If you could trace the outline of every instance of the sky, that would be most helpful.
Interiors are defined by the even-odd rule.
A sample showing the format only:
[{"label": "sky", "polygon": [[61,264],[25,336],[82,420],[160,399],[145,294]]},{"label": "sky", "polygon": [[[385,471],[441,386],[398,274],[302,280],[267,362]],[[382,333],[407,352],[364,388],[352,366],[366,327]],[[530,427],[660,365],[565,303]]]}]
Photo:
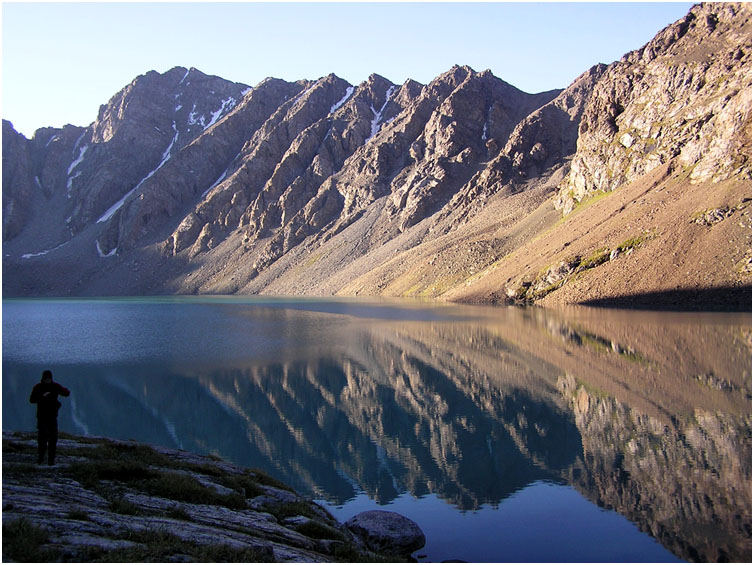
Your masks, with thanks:
[{"label": "sky", "polygon": [[333,73],[355,85],[375,72],[397,84],[411,78],[425,84],[457,64],[470,66],[479,72],[489,68],[496,76],[529,93],[565,87],[594,64],[612,62],[649,41],[660,29],[684,16],[693,4],[686,2],[623,3],[503,2],[344,2],[324,3],[192,2],[188,3],[102,2],[65,3],[3,2],[0,107],[3,119],[12,121],[16,130],[31,138],[36,128],[72,124],[86,127],[96,119],[99,107],[138,76],[152,69],[162,73],[176,66],[194,67],[205,73],[253,86],[270,76],[287,80],[314,79]]}]

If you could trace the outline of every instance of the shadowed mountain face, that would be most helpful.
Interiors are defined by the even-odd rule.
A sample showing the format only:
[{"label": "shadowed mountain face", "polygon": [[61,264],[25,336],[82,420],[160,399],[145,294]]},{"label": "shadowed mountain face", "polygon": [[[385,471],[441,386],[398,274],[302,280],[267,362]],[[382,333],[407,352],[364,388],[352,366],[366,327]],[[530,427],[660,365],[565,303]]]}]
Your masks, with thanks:
[{"label": "shadowed mountain face", "polygon": [[[101,108],[97,120],[88,127],[42,128],[29,141],[3,122],[3,287],[6,295],[250,294],[407,294],[470,299],[458,293],[481,279],[484,290],[470,289],[475,300],[498,300],[506,296],[504,268],[512,252],[553,228],[561,251],[579,239],[557,223],[560,212],[569,213],[596,194],[605,194],[665,167],[673,173],[672,186],[683,186],[681,199],[702,216],[712,210],[723,224],[750,226],[750,202],[737,184],[750,181],[751,59],[750,6],[744,3],[695,6],[687,16],[659,33],[649,44],[610,65],[595,65],[564,89],[528,95],[487,72],[456,66],[424,86],[411,80],[399,86],[376,74],[354,86],[332,74],[315,81],[266,80],[252,88],[183,68],[139,76]],[[660,203],[642,216],[652,224],[642,229],[666,246],[719,248],[716,281],[686,276],[687,287],[737,285],[750,281],[750,248],[737,234],[715,237],[722,224],[700,234],[679,233],[677,216],[665,223]],[[627,203],[608,218],[619,227],[635,226]],[[539,271],[563,259],[545,256],[535,265],[513,265],[514,272]],[[585,232],[606,222],[600,215],[580,214]],[[670,258],[658,254],[656,264],[678,270]],[[623,281],[642,268],[623,265]],[[642,286],[662,287],[663,275]],[[611,279],[603,267],[598,278]],[[641,205],[644,193],[631,200]]]},{"label": "shadowed mountain face", "polygon": [[[681,558],[696,561],[742,560],[751,552],[751,327],[748,318],[580,310],[564,313],[534,310],[459,311],[460,319],[447,320],[445,315],[400,321],[350,318],[313,305],[250,307],[241,303],[137,305],[93,302],[64,304],[64,317],[57,303],[37,304],[24,315],[7,303],[8,320],[4,326],[3,428],[33,429],[28,393],[44,362],[54,363],[61,382],[75,391],[61,414],[61,428],[81,433],[129,438],[205,453],[214,453],[244,465],[263,468],[306,493],[343,505],[361,491],[383,504],[407,492],[417,497],[433,494],[464,511],[499,504],[524,487],[540,480],[572,485],[595,504],[619,511]],[[46,357],[22,337],[32,331],[45,343]],[[35,321],[41,313],[57,322],[41,331]],[[151,325],[141,320],[142,311],[161,322]],[[59,332],[66,332],[77,347],[64,344]],[[196,327],[213,329],[212,339]]]}]

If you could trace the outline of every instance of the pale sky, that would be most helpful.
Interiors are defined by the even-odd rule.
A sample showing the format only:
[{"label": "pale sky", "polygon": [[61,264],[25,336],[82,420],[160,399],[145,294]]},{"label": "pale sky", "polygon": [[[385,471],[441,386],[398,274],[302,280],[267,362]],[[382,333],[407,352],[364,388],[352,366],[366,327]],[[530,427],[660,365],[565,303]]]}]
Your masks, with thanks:
[{"label": "pale sky", "polygon": [[126,2],[44,3],[2,1],[2,116],[29,138],[38,127],[72,125],[87,126],[96,119],[99,107],[136,77],[152,69],[162,73],[175,66],[195,67],[203,72],[253,86],[270,76],[287,80],[316,79],[331,72],[356,85],[375,72],[399,85],[409,77],[425,84],[455,64],[468,65],[478,71],[489,69],[498,77],[529,93],[565,87],[595,63],[610,63],[650,40],[660,29],[684,16],[693,4],[688,2],[624,3],[393,2],[305,3]]}]

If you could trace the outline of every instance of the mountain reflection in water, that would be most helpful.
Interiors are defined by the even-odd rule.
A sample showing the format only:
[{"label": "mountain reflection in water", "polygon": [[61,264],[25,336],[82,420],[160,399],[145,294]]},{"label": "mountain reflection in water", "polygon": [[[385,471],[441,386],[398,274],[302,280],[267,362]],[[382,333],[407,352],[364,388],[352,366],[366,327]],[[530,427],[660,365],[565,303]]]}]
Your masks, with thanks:
[{"label": "mountain reflection in water", "polygon": [[[571,485],[596,505],[617,510],[681,558],[694,561],[748,560],[751,554],[751,317],[743,315],[656,314],[582,309],[571,310],[403,307],[340,302],[210,301],[191,302],[5,301],[3,319],[3,429],[34,429],[28,394],[42,369],[51,365],[59,380],[75,392],[61,414],[61,430],[133,439],[204,453],[211,452],[243,465],[262,468],[303,492],[341,506],[362,492],[382,504],[408,493],[416,497],[432,494],[465,511],[498,504],[537,481]],[[51,323],[39,330],[40,311]]]}]

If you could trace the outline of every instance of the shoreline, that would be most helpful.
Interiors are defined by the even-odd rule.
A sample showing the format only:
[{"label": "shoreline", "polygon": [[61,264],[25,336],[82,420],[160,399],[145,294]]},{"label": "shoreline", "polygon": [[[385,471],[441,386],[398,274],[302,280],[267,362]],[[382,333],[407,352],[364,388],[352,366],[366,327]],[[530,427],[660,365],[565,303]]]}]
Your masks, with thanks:
[{"label": "shoreline", "polygon": [[411,561],[411,556],[388,550],[378,553],[370,550],[362,539],[312,500],[302,497],[286,485],[258,470],[246,469],[217,458],[131,441],[60,434],[55,466],[36,465],[36,433],[3,430],[3,561],[80,562],[115,561],[124,562],[165,561],[192,562],[298,562]]},{"label": "shoreline", "polygon": [[2,301],[33,300],[147,300],[196,299],[259,300],[261,304],[266,301],[330,301],[362,303],[372,301],[399,301],[443,305],[498,307],[514,306],[518,307],[535,306],[553,308],[583,307],[620,310],[641,310],[658,312],[733,313],[752,312],[752,285],[727,287],[703,288],[683,288],[625,295],[606,296],[577,302],[565,302],[547,297],[530,302],[495,296],[458,298],[453,300],[380,295],[328,296],[302,295],[279,296],[275,295],[211,294],[109,295],[105,296],[75,295],[4,295]]}]

